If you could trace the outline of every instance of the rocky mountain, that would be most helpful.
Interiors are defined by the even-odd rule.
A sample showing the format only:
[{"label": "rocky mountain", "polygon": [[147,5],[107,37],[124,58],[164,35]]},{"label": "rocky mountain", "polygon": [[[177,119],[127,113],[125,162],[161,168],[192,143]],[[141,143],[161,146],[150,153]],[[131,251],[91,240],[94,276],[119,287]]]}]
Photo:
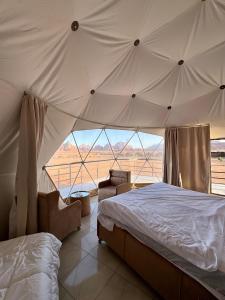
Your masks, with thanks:
[{"label": "rocky mountain", "polygon": [[223,140],[215,140],[211,142],[211,152],[225,152],[225,141]]},{"label": "rocky mountain", "polygon": [[63,143],[61,147],[60,148],[61,151],[70,151],[74,149],[75,147],[73,144],[68,141],[68,142]]},{"label": "rocky mountain", "polygon": [[[121,151],[125,146],[125,151],[137,151],[142,150],[141,145],[139,145],[136,147],[128,144],[127,146],[126,143],[127,142],[117,142],[116,144],[112,145],[113,150],[116,151]],[[77,150],[75,145],[71,143],[68,141],[62,145],[60,150],[63,151],[68,151]],[[111,148],[108,142],[107,144],[103,145],[96,144],[93,148],[93,151],[109,151]],[[159,152],[163,151],[163,144],[157,145],[159,144],[155,144],[144,149],[147,151],[154,151],[156,148]],[[87,144],[81,144],[79,147],[80,150],[86,152],[90,150],[91,146]]]}]

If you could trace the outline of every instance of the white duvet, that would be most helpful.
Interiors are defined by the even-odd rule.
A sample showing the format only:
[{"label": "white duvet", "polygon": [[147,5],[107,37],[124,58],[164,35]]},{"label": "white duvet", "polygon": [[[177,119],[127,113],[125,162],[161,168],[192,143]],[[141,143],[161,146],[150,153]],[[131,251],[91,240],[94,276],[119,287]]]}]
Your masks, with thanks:
[{"label": "white duvet", "polygon": [[59,258],[58,254],[61,246],[61,242],[51,234],[45,233],[36,234],[25,236],[14,239],[8,241],[0,242],[0,299],[9,300],[46,300],[54,300],[58,299],[58,282],[57,277],[59,265]]},{"label": "white duvet", "polygon": [[101,224],[109,230],[112,230],[115,223],[117,223],[138,231],[155,240],[200,268],[205,270],[212,271],[217,270],[225,255],[224,251],[225,237],[225,198],[214,196],[183,189],[162,183],[158,183],[149,186],[110,198],[104,200],[99,203],[99,213],[98,218]]}]

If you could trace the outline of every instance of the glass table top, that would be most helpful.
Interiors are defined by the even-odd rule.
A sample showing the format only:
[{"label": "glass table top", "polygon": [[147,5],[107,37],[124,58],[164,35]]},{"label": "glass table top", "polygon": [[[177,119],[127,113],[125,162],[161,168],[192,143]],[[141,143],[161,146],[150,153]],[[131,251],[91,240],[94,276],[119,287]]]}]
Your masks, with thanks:
[{"label": "glass table top", "polygon": [[89,196],[89,192],[85,191],[75,191],[77,192],[73,192],[70,196],[70,197],[75,198],[81,198]]}]

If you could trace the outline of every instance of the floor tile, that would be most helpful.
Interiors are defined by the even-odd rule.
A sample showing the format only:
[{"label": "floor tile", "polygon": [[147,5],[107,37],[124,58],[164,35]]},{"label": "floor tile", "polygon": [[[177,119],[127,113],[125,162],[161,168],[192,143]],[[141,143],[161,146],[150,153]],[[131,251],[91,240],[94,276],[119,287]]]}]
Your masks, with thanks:
[{"label": "floor tile", "polygon": [[115,273],[97,297],[96,300],[153,300],[153,298],[149,295],[144,294],[143,292],[136,287],[131,284],[127,281],[121,276]]},{"label": "floor tile", "polygon": [[76,245],[78,247],[83,249],[84,250],[89,252],[90,250],[98,245],[98,241],[97,232],[94,228],[93,231],[85,232],[85,231],[78,234],[71,237],[70,236],[70,241]]},{"label": "floor tile", "polygon": [[96,229],[97,227],[97,215],[92,217],[91,218],[87,217],[82,218],[82,222],[81,227],[85,229],[89,228],[89,229],[93,228],[91,229]]},{"label": "floor tile", "polygon": [[69,295],[69,294],[63,286],[59,283],[59,300],[73,300],[74,298]]},{"label": "floor tile", "polygon": [[108,247],[106,243],[103,243],[99,244],[95,247],[89,251],[90,254],[100,261],[105,264],[113,270],[116,270],[119,266],[121,263],[121,259]]},{"label": "floor tile", "polygon": [[63,278],[64,276],[86,256],[88,255],[88,252],[87,252],[74,244],[71,242],[67,240],[68,241],[64,241],[60,250],[60,262],[59,275],[59,279]]},{"label": "floor tile", "polygon": [[124,262],[122,260],[121,262],[116,270],[117,275],[118,274],[129,282],[136,287],[141,290],[146,294],[152,293],[152,291],[147,283],[134,271]]},{"label": "floor tile", "polygon": [[76,266],[67,275],[61,282],[63,286],[69,294],[73,296],[77,300],[94,300],[104,287],[109,280],[113,274],[113,271],[109,268],[92,257],[92,256],[88,255]]},{"label": "floor tile", "polygon": [[79,239],[89,233],[95,231],[95,228],[86,226],[83,226],[83,224],[81,224],[81,227],[79,231],[76,231],[70,234],[67,239],[71,241],[74,241]]},{"label": "floor tile", "polygon": [[82,218],[81,225],[84,228],[91,228],[91,227],[96,229],[97,225],[97,209],[95,209],[90,216],[84,217]]}]

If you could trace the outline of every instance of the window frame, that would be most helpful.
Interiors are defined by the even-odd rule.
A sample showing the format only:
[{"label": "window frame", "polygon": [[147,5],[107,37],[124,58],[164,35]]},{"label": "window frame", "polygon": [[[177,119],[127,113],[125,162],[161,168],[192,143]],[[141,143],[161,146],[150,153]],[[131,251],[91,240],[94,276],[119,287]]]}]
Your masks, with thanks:
[{"label": "window frame", "polygon": [[[212,148],[211,145],[212,141],[217,141],[224,140],[225,143],[225,137],[221,138],[218,138],[210,139],[210,186],[211,194],[216,195],[221,197],[225,197],[225,194],[222,194],[213,192],[212,187],[212,183],[213,185],[212,180],[212,154],[211,156],[212,152]],[[225,177],[224,176],[224,181],[225,181]],[[221,151],[224,152],[225,154],[225,151]],[[225,184],[224,182],[224,187],[225,185]],[[225,170],[224,173],[225,175]]]}]

